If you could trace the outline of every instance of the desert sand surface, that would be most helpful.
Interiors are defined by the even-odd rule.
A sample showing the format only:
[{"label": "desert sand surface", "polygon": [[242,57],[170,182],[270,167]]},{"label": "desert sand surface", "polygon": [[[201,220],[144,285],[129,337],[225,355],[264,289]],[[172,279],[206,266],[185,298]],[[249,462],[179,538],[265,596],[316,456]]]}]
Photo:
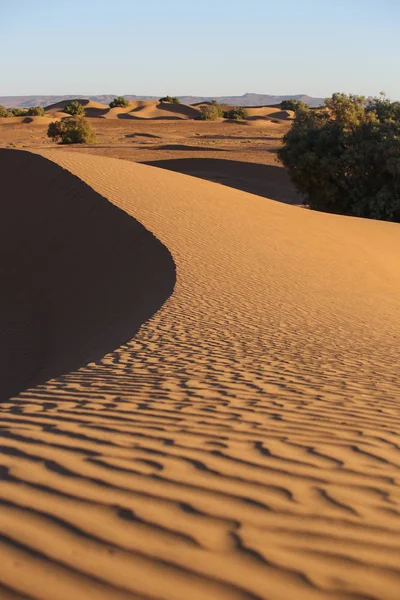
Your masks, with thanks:
[{"label": "desert sand surface", "polygon": [[277,162],[276,153],[282,142],[282,137],[290,126],[290,121],[245,121],[241,122],[180,120],[145,119],[89,118],[97,134],[97,144],[92,145],[60,146],[53,143],[46,135],[49,123],[61,113],[56,113],[61,108],[57,103],[53,117],[20,117],[0,119],[0,147],[33,150],[53,148],[60,152],[67,151],[104,156],[151,164],[185,173],[270,198],[291,203],[299,203],[299,199],[285,171]]},{"label": "desert sand surface", "polygon": [[0,360],[0,399],[5,398],[99,358],[133,336],[141,325],[160,307],[172,292],[175,281],[175,267],[170,253],[142,225],[92,190],[89,186],[54,163],[39,156],[20,151],[0,150],[0,177],[3,197],[0,230],[1,279],[5,289],[0,302],[2,342],[0,352],[4,353]]},{"label": "desert sand surface", "polygon": [[[88,195],[105,198],[153,235],[171,255],[176,267],[176,283],[172,294],[132,339],[102,358],[1,403],[0,559],[0,598],[47,600],[151,600],[256,600],[398,600],[400,585],[399,395],[398,352],[400,325],[400,225],[313,212],[189,176],[124,160],[62,150],[39,149],[36,154],[26,153],[26,162],[45,159],[62,168],[65,181],[75,176],[88,186]],[[107,264],[119,269],[124,258],[105,237]],[[31,185],[30,201],[42,207],[41,189]],[[79,206],[73,210],[85,211],[88,200],[82,193]],[[61,305],[69,296],[59,295]]]}]

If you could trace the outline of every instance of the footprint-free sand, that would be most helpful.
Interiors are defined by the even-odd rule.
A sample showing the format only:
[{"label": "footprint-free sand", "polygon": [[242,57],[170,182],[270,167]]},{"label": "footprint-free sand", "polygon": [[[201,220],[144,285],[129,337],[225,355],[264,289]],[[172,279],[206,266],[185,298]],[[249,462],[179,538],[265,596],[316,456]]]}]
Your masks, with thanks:
[{"label": "footprint-free sand", "polygon": [[[113,204],[147,234],[144,252],[153,252],[154,244],[172,257],[176,270],[176,286],[155,301],[153,289],[146,292],[152,315],[131,339],[129,330],[118,348],[91,363],[3,401],[0,406],[0,599],[54,600],[350,600],[373,599],[398,600],[400,587],[400,423],[398,357],[400,326],[400,225],[317,213],[185,175],[117,159],[46,149],[38,154],[26,153],[26,166],[12,176],[25,179],[32,206],[43,206],[43,186],[29,182],[30,162],[46,159],[47,169],[60,172],[66,183],[77,177],[87,190],[68,209],[68,198],[62,201],[73,230],[73,214],[86,209],[91,194],[108,201],[99,218],[107,220]],[[113,269],[129,278],[130,260],[135,286],[127,286],[135,300],[137,252],[134,247],[131,258],[109,241],[115,236],[112,220],[100,239],[106,269],[92,257],[100,292],[91,297],[96,328],[106,349],[119,295],[128,319],[124,284],[114,293],[111,310],[103,298]],[[54,346],[54,363],[62,366],[63,343]],[[51,290],[52,270],[39,279],[46,290]],[[78,269],[82,299],[91,292]],[[64,312],[68,298],[61,287],[57,299]],[[2,206],[19,198],[2,197]],[[51,301],[43,294],[43,307]]]}]

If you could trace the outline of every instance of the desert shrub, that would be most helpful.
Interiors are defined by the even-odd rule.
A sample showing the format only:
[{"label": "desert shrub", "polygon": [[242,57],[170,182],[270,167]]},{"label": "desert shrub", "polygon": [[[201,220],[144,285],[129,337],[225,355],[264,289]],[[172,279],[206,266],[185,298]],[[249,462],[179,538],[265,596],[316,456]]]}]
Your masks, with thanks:
[{"label": "desert shrub", "polygon": [[27,116],[27,110],[20,108],[11,108],[10,110],[9,108],[10,116],[17,116],[15,117],[22,116]]},{"label": "desert shrub", "polygon": [[82,104],[76,100],[64,107],[63,112],[64,112],[71,115],[72,116],[84,116],[85,114],[85,110]]},{"label": "desert shrub", "polygon": [[7,108],[6,108],[2,105],[0,105],[0,118],[6,118],[10,116],[10,113]]},{"label": "desert shrub", "polygon": [[30,116],[45,116],[45,111],[43,107],[41,106],[33,106],[35,107],[30,107],[27,112],[27,115]]},{"label": "desert shrub", "polygon": [[95,130],[87,119],[77,116],[79,117],[69,117],[50,123],[48,129],[47,135],[52,139],[63,144],[70,144],[79,143],[92,144],[96,142],[96,137]]},{"label": "desert shrub", "polygon": [[287,168],[291,179],[312,209],[335,213],[400,222],[400,121],[386,117],[397,113],[397,107],[381,106],[379,99],[375,109],[368,105],[364,97],[344,94],[336,94],[326,100],[324,109],[315,111],[305,108],[296,112],[296,117],[289,132],[284,136],[284,144],[278,153],[280,159]]},{"label": "desert shrub", "polygon": [[178,97],[172,97],[168,95],[159,99],[160,102],[165,102],[175,104],[180,104],[180,101]]},{"label": "desert shrub", "polygon": [[292,99],[288,99],[290,100],[283,100],[279,105],[282,110],[288,110],[297,111],[298,109],[302,109],[306,107],[307,105],[303,102],[298,100]]},{"label": "desert shrub", "polygon": [[199,118],[202,120],[216,120],[223,117],[223,108],[217,103],[213,103],[204,105],[200,107],[200,114]]},{"label": "desert shrub", "polygon": [[114,100],[110,102],[109,106],[110,108],[119,107],[125,108],[129,106],[130,104],[129,100],[128,100],[122,96],[120,96],[115,98],[114,99]]},{"label": "desert shrub", "polygon": [[244,107],[234,107],[233,109],[225,111],[223,114],[224,119],[236,120],[240,120],[244,119],[248,117],[248,113]]}]

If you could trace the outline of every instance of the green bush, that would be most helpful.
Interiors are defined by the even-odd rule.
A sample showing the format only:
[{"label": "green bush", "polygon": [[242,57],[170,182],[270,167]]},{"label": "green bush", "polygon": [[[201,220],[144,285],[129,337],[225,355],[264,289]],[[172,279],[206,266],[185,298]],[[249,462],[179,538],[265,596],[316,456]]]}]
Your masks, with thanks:
[{"label": "green bush", "polygon": [[0,105],[0,118],[6,118],[10,116],[10,112],[2,105]]},{"label": "green bush", "polygon": [[52,139],[63,144],[72,144],[79,143],[92,144],[96,142],[96,133],[89,121],[83,117],[67,117],[49,124],[47,135]]},{"label": "green bush", "polygon": [[125,108],[129,106],[130,104],[130,102],[125,98],[121,96],[115,98],[114,99],[109,105],[110,108],[119,107]]},{"label": "green bush", "polygon": [[168,95],[159,99],[159,102],[163,102],[175,104],[180,104],[180,101],[178,97],[172,97]]},{"label": "green bush", "polygon": [[315,111],[306,108],[297,111],[291,128],[284,138],[284,144],[278,154],[295,185],[312,209],[341,214],[400,222],[400,117],[396,103],[392,104],[385,99],[376,99],[368,105],[364,97],[342,94],[335,94],[326,100],[324,109]]},{"label": "green bush", "polygon": [[248,117],[248,113],[244,107],[236,107],[232,109],[224,112],[222,116],[226,119],[235,120],[240,120],[244,119]]},{"label": "green bush", "polygon": [[30,107],[27,112],[27,115],[30,116],[45,116],[45,111],[43,107],[41,106],[33,106],[35,107]]},{"label": "green bush", "polygon": [[283,110],[288,110],[297,111],[298,109],[302,109],[306,107],[307,105],[303,102],[298,100],[292,99],[288,99],[290,100],[285,100],[280,103],[280,108]]},{"label": "green bush", "polygon": [[17,116],[15,117],[23,116],[27,116],[28,113],[27,110],[20,108],[11,108],[13,109],[9,109],[10,115],[11,116]]},{"label": "green bush", "polygon": [[71,115],[72,116],[84,116],[85,114],[85,110],[83,106],[80,102],[75,100],[66,106],[63,110],[63,112],[64,112]]},{"label": "green bush", "polygon": [[224,112],[222,107],[217,103],[213,103],[205,105],[200,107],[200,113],[199,120],[216,120],[223,117]]}]

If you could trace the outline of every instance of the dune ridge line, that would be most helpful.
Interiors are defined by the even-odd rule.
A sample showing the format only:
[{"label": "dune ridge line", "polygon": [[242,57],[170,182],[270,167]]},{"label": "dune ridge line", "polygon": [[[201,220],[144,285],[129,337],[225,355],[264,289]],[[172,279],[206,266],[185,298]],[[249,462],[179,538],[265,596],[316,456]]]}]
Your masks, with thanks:
[{"label": "dune ridge line", "polygon": [[0,311],[1,351],[0,370],[0,397],[2,401],[22,390],[97,360],[132,337],[141,325],[156,312],[172,292],[175,281],[175,267],[169,251],[136,220],[98,194],[77,177],[48,159],[25,151],[0,150],[0,174],[2,185],[2,216],[0,226],[1,279],[4,286]]},{"label": "dune ridge line", "polygon": [[172,253],[178,274],[174,293],[132,339],[97,362],[31,389],[1,405],[0,578],[3,596],[41,599],[194,600],[397,600],[400,587],[400,533],[398,363],[400,320],[400,225],[312,212],[174,172],[120,160],[53,150],[40,154],[77,176],[95,191],[138,220]]}]

